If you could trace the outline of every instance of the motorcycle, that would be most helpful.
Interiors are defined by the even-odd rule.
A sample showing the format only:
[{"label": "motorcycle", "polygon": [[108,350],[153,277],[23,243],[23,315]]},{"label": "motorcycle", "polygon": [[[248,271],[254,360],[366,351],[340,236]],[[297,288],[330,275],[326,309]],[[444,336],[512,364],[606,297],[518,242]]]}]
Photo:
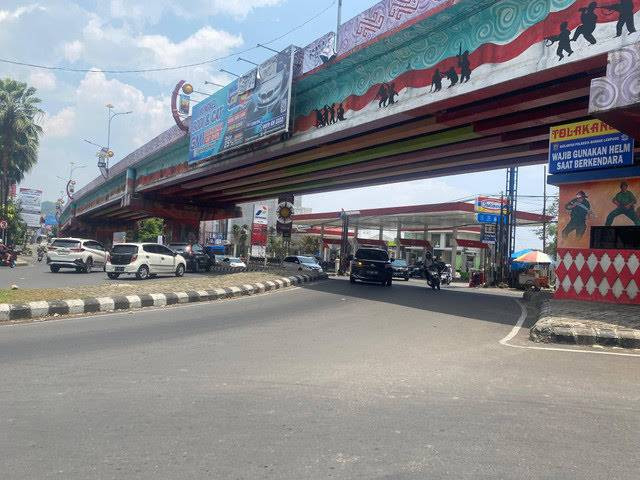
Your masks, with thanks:
[{"label": "motorcycle", "polygon": [[441,271],[439,267],[435,263],[429,266],[428,266],[426,270],[427,284],[429,286],[434,290],[441,290]]},{"label": "motorcycle", "polygon": [[445,285],[449,285],[452,281],[452,274],[451,267],[450,265],[446,265],[444,269],[441,271],[440,276],[441,284]]},{"label": "motorcycle", "polygon": [[9,266],[10,268],[14,268],[17,260],[17,254],[13,250],[7,249],[0,253],[0,266]]}]

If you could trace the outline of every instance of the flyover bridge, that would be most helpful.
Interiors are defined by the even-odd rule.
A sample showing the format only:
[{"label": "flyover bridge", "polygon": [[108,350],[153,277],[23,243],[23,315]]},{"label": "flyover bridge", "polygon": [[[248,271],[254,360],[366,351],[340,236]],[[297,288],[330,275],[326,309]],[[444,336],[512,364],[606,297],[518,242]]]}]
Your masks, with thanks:
[{"label": "flyover bridge", "polygon": [[[598,9],[594,25],[585,25],[584,13],[592,2],[585,0],[433,0],[425,2],[386,0],[343,25],[337,56],[309,71],[299,68],[293,79],[290,134],[194,162],[189,161],[189,134],[175,125],[113,166],[108,179],[98,178],[80,190],[62,213],[61,224],[67,232],[123,229],[138,219],[157,215],[177,224],[197,225],[199,221],[237,216],[237,203],[275,197],[281,194],[305,194],[423,178],[542,163],[547,160],[549,129],[552,125],[596,117],[640,140],[640,100],[633,86],[639,84],[636,60],[640,54],[640,35],[633,26],[640,23],[640,0],[617,2],[632,9],[631,17],[622,18],[621,11]],[[375,31],[374,18],[382,25],[391,21],[386,30]],[[300,51],[303,57],[314,44]]]}]

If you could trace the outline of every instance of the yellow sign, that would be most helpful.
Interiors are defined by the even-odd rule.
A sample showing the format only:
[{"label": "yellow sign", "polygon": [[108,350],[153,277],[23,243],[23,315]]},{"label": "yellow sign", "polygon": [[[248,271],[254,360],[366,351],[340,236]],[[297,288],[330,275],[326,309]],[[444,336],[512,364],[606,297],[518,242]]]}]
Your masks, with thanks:
[{"label": "yellow sign", "polygon": [[599,120],[588,120],[584,121],[552,127],[550,133],[550,142],[553,143],[581,139],[616,133],[619,131]]}]

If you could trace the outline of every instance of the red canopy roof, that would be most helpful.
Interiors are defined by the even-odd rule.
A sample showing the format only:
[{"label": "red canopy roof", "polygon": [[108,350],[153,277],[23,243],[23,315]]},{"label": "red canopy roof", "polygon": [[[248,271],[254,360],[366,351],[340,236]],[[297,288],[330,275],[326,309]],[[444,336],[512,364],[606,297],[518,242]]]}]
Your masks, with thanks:
[{"label": "red canopy roof", "polygon": [[455,240],[458,246],[463,247],[469,248],[488,249],[489,245],[486,243],[480,241],[474,240],[464,239],[460,239],[456,238]]}]

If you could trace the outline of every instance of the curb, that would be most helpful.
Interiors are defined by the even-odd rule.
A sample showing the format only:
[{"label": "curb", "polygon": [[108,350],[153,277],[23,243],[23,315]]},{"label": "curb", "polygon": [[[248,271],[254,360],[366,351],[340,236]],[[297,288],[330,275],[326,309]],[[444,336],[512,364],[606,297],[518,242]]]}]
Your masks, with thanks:
[{"label": "curb", "polygon": [[179,304],[211,301],[252,295],[310,282],[327,279],[328,275],[324,273],[316,275],[302,275],[287,277],[282,277],[275,280],[238,286],[220,288],[212,290],[190,291],[107,297],[91,297],[83,299],[74,299],[50,301],[39,301],[22,304],[0,304],[0,322],[28,319],[34,319],[57,315],[121,311],[150,307],[158,307]]},{"label": "curb", "polygon": [[539,301],[537,305],[535,299],[525,297],[525,300],[534,303],[538,319],[530,330],[530,340],[537,343],[557,343],[581,345],[597,345],[611,347],[620,347],[628,349],[640,349],[640,332],[622,327],[601,328],[581,326],[569,327],[565,325],[553,325],[554,317],[550,300],[546,299]]}]

